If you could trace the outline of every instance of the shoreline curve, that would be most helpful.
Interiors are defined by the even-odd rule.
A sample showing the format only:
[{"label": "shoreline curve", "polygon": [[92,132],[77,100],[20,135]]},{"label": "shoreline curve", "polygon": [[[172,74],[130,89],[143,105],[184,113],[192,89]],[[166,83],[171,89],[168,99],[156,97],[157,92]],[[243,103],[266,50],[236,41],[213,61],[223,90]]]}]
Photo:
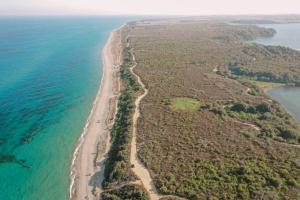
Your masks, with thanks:
[{"label": "shoreline curve", "polygon": [[85,125],[81,134],[79,137],[75,150],[74,150],[70,168],[70,175],[69,200],[78,199],[84,199],[88,198],[89,200],[98,198],[102,189],[101,185],[103,178],[103,174],[105,165],[104,164],[110,145],[110,138],[109,129],[113,123],[117,105],[117,98],[119,94],[119,82],[117,74],[121,56],[119,54],[121,53],[119,44],[118,32],[124,25],[119,28],[112,31],[109,36],[107,41],[102,51],[102,55],[103,71],[100,85]]}]

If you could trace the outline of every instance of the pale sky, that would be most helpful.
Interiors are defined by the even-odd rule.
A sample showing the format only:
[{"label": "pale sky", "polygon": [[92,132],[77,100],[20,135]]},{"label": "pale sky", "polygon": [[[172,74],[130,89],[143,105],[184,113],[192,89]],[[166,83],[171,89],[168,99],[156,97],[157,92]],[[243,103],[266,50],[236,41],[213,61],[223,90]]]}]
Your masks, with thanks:
[{"label": "pale sky", "polygon": [[300,0],[0,0],[0,15],[65,15],[63,14],[82,15],[128,14],[137,15],[200,15],[243,14],[300,14]]}]

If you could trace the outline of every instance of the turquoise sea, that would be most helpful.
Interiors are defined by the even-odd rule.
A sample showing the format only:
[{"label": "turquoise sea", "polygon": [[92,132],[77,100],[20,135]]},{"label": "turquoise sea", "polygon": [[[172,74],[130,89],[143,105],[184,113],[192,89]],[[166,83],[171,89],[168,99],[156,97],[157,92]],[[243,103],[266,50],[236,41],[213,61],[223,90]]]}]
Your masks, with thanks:
[{"label": "turquoise sea", "polygon": [[0,22],[0,200],[63,200],[68,198],[70,165],[73,153],[77,140],[81,133],[90,110],[101,80],[102,73],[101,52],[110,32],[133,18],[127,17],[1,17]]},{"label": "turquoise sea", "polygon": [[[293,23],[289,24],[267,24],[262,26],[266,27],[273,28],[278,32],[274,37],[270,38],[257,40],[256,42],[268,45],[279,45],[289,47],[295,49],[300,50],[300,23]],[[278,88],[270,90],[267,93],[279,102],[288,109],[290,113],[294,115],[296,119],[300,120],[300,88],[283,87],[285,88]]]},{"label": "turquoise sea", "polygon": [[[101,51],[111,31],[124,23],[134,19],[130,17],[1,17],[0,22],[0,200],[64,200],[68,198],[70,165],[74,149],[78,138],[84,126],[100,83],[102,74]],[[275,37],[257,41],[266,44],[289,46],[300,50],[300,24],[280,24],[278,25],[264,25],[276,29],[278,33]],[[284,105],[300,120],[300,89],[279,88],[267,92]]]}]

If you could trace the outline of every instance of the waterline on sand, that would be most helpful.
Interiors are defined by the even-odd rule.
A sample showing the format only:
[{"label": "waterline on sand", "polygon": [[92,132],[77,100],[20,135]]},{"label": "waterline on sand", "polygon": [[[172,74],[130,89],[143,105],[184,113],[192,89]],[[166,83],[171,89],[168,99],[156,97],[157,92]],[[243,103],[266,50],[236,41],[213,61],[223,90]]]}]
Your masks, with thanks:
[{"label": "waterline on sand", "polygon": [[[100,86],[91,111],[88,118],[84,129],[78,141],[78,145],[75,149],[71,165],[70,179],[69,199],[82,199],[86,197],[90,199],[95,199],[99,198],[101,191],[101,182],[103,178],[104,165],[106,156],[110,146],[109,143],[109,132],[108,130],[114,120],[114,116],[116,112],[117,97],[119,93],[119,87],[116,81],[120,59],[119,61],[120,56],[116,55],[120,53],[118,46],[119,38],[118,32],[119,28],[111,33],[103,50],[102,56],[103,60],[103,73]],[[92,178],[96,178],[97,180],[93,182]],[[110,124],[109,121],[113,121]]]},{"label": "waterline on sand", "polygon": [[93,103],[93,106],[91,111],[89,115],[86,123],[81,135],[80,136],[78,140],[78,142],[74,151],[72,160],[71,164],[70,177],[70,184],[69,195],[69,199],[70,199],[74,198],[72,197],[75,191],[73,190],[75,190],[74,186],[76,177],[76,168],[75,163],[77,159],[80,148],[82,145],[84,141],[87,130],[89,126],[90,120],[93,114],[95,109],[95,105],[97,104],[99,95],[101,91],[103,83],[105,66],[103,69],[103,73],[100,85],[100,88]]}]

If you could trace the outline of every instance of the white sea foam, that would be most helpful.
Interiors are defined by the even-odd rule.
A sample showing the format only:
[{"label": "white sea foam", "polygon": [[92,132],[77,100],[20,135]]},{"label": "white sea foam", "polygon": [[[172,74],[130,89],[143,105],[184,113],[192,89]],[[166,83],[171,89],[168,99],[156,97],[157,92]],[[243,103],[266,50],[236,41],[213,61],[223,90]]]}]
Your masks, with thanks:
[{"label": "white sea foam", "polygon": [[103,71],[100,86],[95,99],[93,103],[93,106],[89,115],[87,121],[83,130],[78,140],[77,145],[74,151],[72,160],[71,164],[70,181],[69,195],[69,199],[72,199],[75,191],[75,187],[74,187],[76,176],[76,163],[75,165],[78,155],[79,151],[84,141],[87,130],[89,126],[90,120],[95,110],[95,108],[102,90],[103,80],[104,82],[104,75],[105,67],[103,64]]},{"label": "white sea foam", "polygon": [[[69,199],[71,200],[72,199],[75,192],[75,187],[76,171],[76,162],[79,152],[80,149],[85,139],[85,136],[91,120],[91,118],[94,112],[101,93],[102,92],[103,84],[105,76],[105,71],[107,66],[103,63],[103,71],[99,89],[97,93],[96,97],[93,103],[93,106],[89,115],[87,121],[83,130],[78,140],[77,145],[74,151],[72,160],[71,164],[70,177]],[[112,33],[119,29],[123,28],[126,24],[123,24],[122,26],[117,29],[113,30]],[[104,47],[105,49],[105,47],[110,40],[111,34],[108,38],[107,42]]]}]

